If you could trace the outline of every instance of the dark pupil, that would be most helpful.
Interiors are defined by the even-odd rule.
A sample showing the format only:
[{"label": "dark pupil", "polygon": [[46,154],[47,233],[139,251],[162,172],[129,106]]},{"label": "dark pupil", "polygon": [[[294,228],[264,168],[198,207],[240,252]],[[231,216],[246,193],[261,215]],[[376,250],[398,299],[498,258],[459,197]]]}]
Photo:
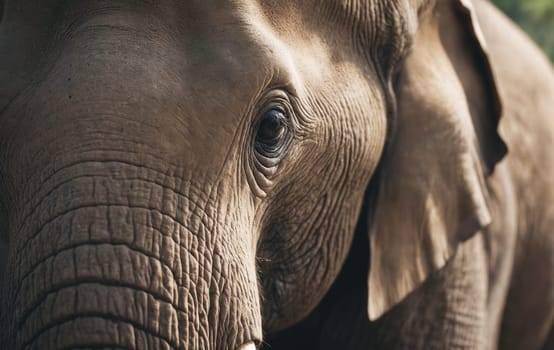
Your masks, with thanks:
[{"label": "dark pupil", "polygon": [[257,141],[264,144],[268,146],[272,146],[276,145],[279,141],[285,130],[285,117],[283,112],[279,110],[274,109],[265,113],[265,114],[260,124],[257,136]]}]

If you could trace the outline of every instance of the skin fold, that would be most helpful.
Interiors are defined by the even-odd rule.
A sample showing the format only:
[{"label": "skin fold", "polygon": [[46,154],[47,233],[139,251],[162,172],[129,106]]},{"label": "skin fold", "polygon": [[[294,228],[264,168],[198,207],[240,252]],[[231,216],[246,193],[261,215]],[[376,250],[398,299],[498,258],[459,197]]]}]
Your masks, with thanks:
[{"label": "skin fold", "polygon": [[554,155],[550,152],[554,138],[554,74],[550,63],[527,37],[486,0],[255,1],[3,0],[0,6],[0,343],[7,349],[386,349],[548,349],[553,342],[554,298]]}]

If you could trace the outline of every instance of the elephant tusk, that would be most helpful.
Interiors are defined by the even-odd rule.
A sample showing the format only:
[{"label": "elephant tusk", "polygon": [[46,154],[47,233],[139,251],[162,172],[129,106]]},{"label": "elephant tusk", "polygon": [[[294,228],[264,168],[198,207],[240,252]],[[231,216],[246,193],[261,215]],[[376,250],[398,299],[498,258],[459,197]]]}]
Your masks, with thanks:
[{"label": "elephant tusk", "polygon": [[248,343],[240,347],[239,350],[256,350],[256,347],[254,343],[253,342],[249,342],[251,343]]}]

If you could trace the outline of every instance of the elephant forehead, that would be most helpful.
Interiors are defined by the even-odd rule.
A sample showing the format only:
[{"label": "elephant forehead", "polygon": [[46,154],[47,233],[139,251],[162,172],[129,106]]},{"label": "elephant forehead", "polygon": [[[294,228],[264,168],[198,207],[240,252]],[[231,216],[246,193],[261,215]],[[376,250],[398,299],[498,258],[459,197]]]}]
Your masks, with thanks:
[{"label": "elephant forehead", "polygon": [[[153,22],[150,28],[144,28],[142,40],[127,36],[129,42],[119,55],[124,55],[127,49],[136,57],[129,62],[132,67],[129,73],[133,88],[125,90],[128,95],[135,89],[139,103],[143,103],[145,95],[151,102],[146,110],[155,111],[149,115],[136,116],[155,120],[159,125],[172,126],[159,128],[157,142],[164,143],[164,152],[194,164],[219,165],[228,157],[230,149],[250,141],[249,132],[254,121],[259,96],[270,87],[285,87],[294,94],[305,85],[302,77],[309,76],[312,80],[322,77],[321,70],[332,65],[324,65],[326,47],[313,38],[308,45],[316,50],[307,54],[301,50],[308,50],[303,40],[291,40],[291,36],[280,35],[268,21],[265,14],[255,2],[216,2],[194,2],[184,3],[175,9],[174,18],[165,23],[163,17],[158,17],[160,23]],[[120,14],[106,16],[100,16],[86,24],[93,28],[103,27],[107,21],[113,26]],[[117,39],[117,45],[121,45],[121,39]]]},{"label": "elephant forehead", "polygon": [[90,136],[84,135],[75,142],[85,142],[88,137],[95,138],[108,127],[116,145],[121,137],[151,149],[186,166],[220,167],[236,144],[251,141],[248,136],[253,120],[254,105],[265,87],[273,85],[297,86],[297,75],[290,52],[265,23],[263,17],[256,7],[243,8],[224,6],[220,9],[192,1],[190,6],[182,4],[176,8],[156,6],[151,17],[142,11],[121,8],[90,11],[78,21],[68,17],[65,21],[72,24],[66,35],[55,38],[55,52],[51,55],[54,62],[36,93],[32,95],[33,101],[20,101],[22,105],[31,102],[29,118],[40,121],[41,129],[65,120],[64,127],[90,131]]},{"label": "elephant forehead", "polygon": [[[232,151],[251,141],[251,126],[254,122],[255,103],[264,90],[270,87],[287,87],[293,94],[314,93],[331,88],[339,78],[346,81],[344,72],[356,73],[360,66],[337,40],[323,35],[313,26],[304,25],[305,14],[292,3],[271,9],[271,1],[263,6],[256,1],[168,1],[64,2],[64,6],[77,8],[63,10],[65,19],[55,21],[59,27],[52,44],[54,65],[47,67],[47,76],[33,102],[36,108],[29,115],[38,122],[32,124],[44,130],[52,119],[71,121],[62,125],[80,135],[87,129],[92,139],[101,134],[114,138],[113,147],[119,145],[122,137],[135,144],[146,147],[185,166],[221,167]],[[88,136],[84,135],[74,140],[83,144]]]}]

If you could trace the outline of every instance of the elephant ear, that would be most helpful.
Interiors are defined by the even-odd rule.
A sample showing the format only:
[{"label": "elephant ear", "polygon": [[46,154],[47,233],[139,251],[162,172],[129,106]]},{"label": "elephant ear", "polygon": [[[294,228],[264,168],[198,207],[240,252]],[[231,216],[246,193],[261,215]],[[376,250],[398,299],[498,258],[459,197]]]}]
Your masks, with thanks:
[{"label": "elephant ear", "polygon": [[368,313],[370,320],[375,320],[414,290],[431,274],[444,266],[456,251],[457,246],[469,238],[492,221],[487,205],[486,176],[491,174],[496,164],[508,150],[497,132],[501,108],[491,67],[488,60],[483,36],[479,28],[470,2],[458,0],[439,0],[420,11],[412,48],[406,59],[395,89],[397,104],[395,129],[387,150],[382,160],[369,228],[370,254],[370,266],[368,280]]}]

